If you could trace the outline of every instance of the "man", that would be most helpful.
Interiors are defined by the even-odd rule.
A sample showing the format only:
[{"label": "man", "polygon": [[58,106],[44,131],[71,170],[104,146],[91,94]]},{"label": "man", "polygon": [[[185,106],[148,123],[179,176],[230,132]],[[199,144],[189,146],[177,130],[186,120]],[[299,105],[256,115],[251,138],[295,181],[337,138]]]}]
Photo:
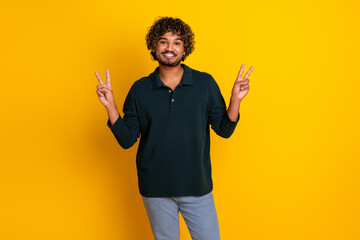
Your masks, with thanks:
[{"label": "man", "polygon": [[181,63],[194,50],[194,35],[189,26],[179,19],[175,18],[164,17],[157,20],[148,31],[146,38],[147,48],[151,51],[151,55],[160,65],[149,75],[134,82],[125,100],[123,108],[123,119],[119,113],[114,98],[108,69],[106,76],[106,84],[102,81],[98,73],[95,73],[101,86],[97,86],[97,94],[100,100],[107,110],[109,118],[107,123],[121,147],[130,149],[141,135],[136,158],[139,190],[144,203],[155,239],[179,239],[179,210],[182,215],[193,239],[205,240],[220,239],[219,226],[212,192],[213,186],[211,175],[209,125],[220,136],[226,138],[230,137],[234,130],[240,117],[239,110],[241,100],[245,97],[249,90],[249,76],[253,68],[252,66],[242,79],[244,65],[242,65],[233,87],[230,103],[227,109],[218,85],[210,74],[195,70]]}]

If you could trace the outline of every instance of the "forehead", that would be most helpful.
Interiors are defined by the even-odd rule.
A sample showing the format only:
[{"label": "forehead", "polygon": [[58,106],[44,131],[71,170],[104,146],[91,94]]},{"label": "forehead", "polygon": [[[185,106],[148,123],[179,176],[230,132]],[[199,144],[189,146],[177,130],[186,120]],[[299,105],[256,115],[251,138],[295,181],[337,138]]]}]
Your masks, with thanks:
[{"label": "forehead", "polygon": [[175,34],[172,32],[168,32],[164,34],[159,38],[161,39],[176,40],[181,40],[181,36],[177,35],[179,34]]}]

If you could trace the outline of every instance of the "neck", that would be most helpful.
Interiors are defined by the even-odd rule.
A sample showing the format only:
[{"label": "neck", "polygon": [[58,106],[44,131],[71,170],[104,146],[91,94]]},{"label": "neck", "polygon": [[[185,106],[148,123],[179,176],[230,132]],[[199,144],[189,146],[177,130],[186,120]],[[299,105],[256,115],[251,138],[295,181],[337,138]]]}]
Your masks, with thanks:
[{"label": "neck", "polygon": [[180,63],[176,66],[171,67],[160,64],[159,65],[159,76],[161,80],[166,81],[170,81],[175,80],[175,81],[182,77],[183,72],[183,68]]}]

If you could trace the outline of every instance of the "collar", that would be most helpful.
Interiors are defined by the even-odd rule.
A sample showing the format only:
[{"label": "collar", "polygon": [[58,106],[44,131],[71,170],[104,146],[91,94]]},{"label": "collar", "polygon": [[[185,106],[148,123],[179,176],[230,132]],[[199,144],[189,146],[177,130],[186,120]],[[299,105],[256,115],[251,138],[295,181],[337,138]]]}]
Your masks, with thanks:
[{"label": "collar", "polygon": [[[192,73],[192,69],[186,65],[185,64],[181,64],[181,65],[184,69],[183,75],[181,80],[179,84],[179,86],[186,85],[192,85],[193,83]],[[165,86],[163,82],[160,80],[159,73],[159,67],[157,67],[152,74],[151,81],[152,79],[152,88],[155,89],[156,89],[160,87]]]}]

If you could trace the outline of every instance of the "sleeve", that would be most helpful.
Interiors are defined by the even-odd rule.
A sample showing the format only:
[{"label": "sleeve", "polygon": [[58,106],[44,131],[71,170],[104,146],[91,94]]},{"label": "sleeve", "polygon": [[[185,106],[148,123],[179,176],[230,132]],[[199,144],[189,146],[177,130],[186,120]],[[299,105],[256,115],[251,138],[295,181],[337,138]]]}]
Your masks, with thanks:
[{"label": "sleeve", "polygon": [[240,113],[236,121],[232,122],[227,113],[225,102],[219,87],[213,77],[210,74],[209,93],[209,98],[208,102],[209,108],[209,122],[212,128],[216,134],[224,138],[229,138],[233,133],[240,118]]},{"label": "sleeve", "polygon": [[123,109],[124,117],[122,118],[119,113],[119,117],[112,126],[109,119],[107,120],[107,125],[110,129],[114,135],[116,139],[122,148],[127,149],[134,145],[140,135],[140,125],[137,111],[136,102],[135,88],[135,84],[133,84],[129,91],[127,96],[124,102]]}]

